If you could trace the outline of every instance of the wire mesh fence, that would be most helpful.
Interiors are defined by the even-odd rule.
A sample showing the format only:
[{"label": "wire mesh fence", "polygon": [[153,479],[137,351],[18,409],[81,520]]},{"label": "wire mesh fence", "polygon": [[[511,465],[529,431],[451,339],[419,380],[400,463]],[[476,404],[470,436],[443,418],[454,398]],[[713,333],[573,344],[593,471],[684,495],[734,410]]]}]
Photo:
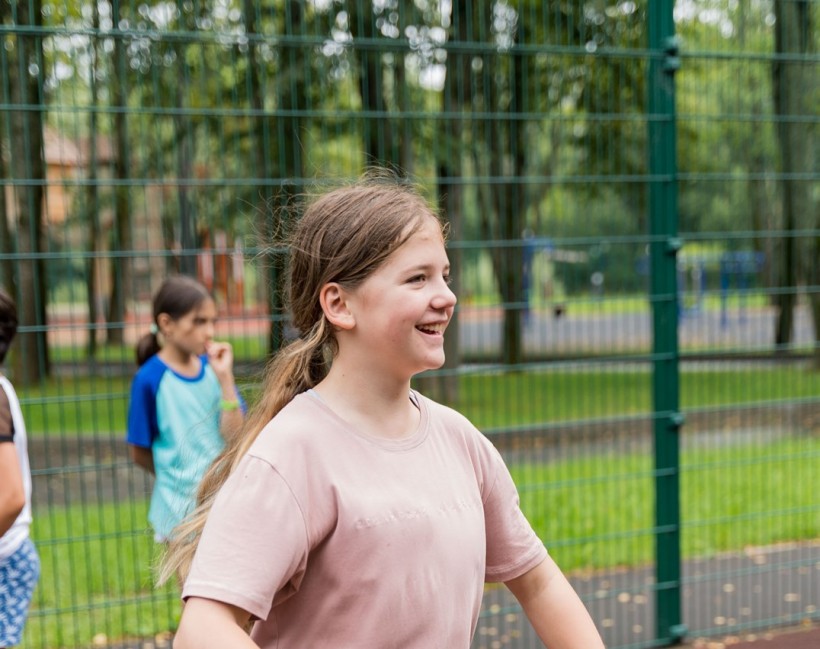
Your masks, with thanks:
[{"label": "wire mesh fence", "polygon": [[[23,644],[32,648],[119,646],[142,639],[166,645],[180,613],[177,585],[155,588],[152,569],[160,551],[146,520],[151,479],[132,464],[123,438],[136,339],[150,327],[150,294],[170,272],[197,275],[212,291],[219,307],[218,335],[233,342],[242,391],[252,401],[264,359],[289,333],[278,288],[281,251],[269,246],[272,214],[315,188],[350,181],[370,165],[390,166],[417,182],[450,223],[449,246],[459,301],[444,368],[417,379],[418,389],[466,414],[501,450],[516,480],[525,512],[590,609],[609,647],[656,647],[682,636],[717,635],[818,620],[820,402],[818,252],[816,2],[423,2],[300,2],[60,3],[33,0],[0,5],[2,95],[0,99],[2,276],[21,308],[20,336],[5,369],[18,387],[27,423],[34,485],[32,534],[44,565]],[[488,586],[473,649],[539,646],[514,599],[502,587]]]}]

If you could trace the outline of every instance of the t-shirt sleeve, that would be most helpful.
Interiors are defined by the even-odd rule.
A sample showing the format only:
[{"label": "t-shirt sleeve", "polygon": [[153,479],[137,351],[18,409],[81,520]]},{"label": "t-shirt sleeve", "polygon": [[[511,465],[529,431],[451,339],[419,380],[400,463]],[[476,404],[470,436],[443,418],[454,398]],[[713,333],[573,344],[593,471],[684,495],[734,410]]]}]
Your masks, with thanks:
[{"label": "t-shirt sleeve", "polygon": [[484,507],[487,543],[485,580],[489,582],[505,582],[522,575],[542,562],[547,556],[546,549],[520,508],[518,493],[511,476],[498,451],[487,442],[488,448],[485,453],[485,462],[489,463],[485,475],[495,477],[488,484],[488,490],[484,496]]},{"label": "t-shirt sleeve", "polygon": [[148,381],[144,373],[138,373],[134,378],[131,388],[127,424],[127,443],[146,448],[151,448],[154,438],[158,435],[156,413],[156,388],[152,381]]},{"label": "t-shirt sleeve", "polygon": [[308,534],[303,513],[296,498],[284,478],[267,461],[248,455],[241,462],[222,487],[208,516],[182,595],[183,599],[191,597],[204,597],[239,607],[258,619],[267,619],[271,608],[298,590],[305,570],[309,548]]},{"label": "t-shirt sleeve", "polygon": [[13,442],[14,434],[14,428],[13,421],[9,399],[4,389],[0,388],[0,443],[7,442]]}]

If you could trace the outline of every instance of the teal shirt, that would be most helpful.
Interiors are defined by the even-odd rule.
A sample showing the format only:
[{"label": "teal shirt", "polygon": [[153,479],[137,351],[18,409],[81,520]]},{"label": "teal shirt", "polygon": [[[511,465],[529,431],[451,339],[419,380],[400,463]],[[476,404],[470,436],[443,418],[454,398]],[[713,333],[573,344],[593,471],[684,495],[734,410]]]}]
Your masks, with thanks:
[{"label": "teal shirt", "polygon": [[139,370],[133,380],[129,407],[127,443],[151,449],[156,473],[148,517],[158,540],[170,539],[172,531],[194,507],[198,485],[204,473],[225,445],[220,432],[220,416],[221,386],[205,355],[201,357],[202,365],[199,376],[187,377],[178,374],[154,355]]}]

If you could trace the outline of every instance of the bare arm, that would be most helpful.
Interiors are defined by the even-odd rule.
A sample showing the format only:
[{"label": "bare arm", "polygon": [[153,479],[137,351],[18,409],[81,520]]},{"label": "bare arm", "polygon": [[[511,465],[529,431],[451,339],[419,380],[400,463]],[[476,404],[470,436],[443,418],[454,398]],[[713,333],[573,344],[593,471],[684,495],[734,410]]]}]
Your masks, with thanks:
[{"label": "bare arm", "polygon": [[[240,431],[244,418],[244,414],[241,408],[238,407],[232,410],[222,410],[220,417],[220,432],[222,436],[226,441],[235,435]],[[225,396],[223,390],[223,399],[228,402],[232,402],[238,400],[235,391],[229,397]]]},{"label": "bare arm", "polygon": [[130,445],[132,461],[153,476],[155,473],[152,449],[134,445]]},{"label": "bare arm", "polygon": [[551,649],[603,649],[604,645],[592,619],[585,607],[566,578],[551,558],[547,557],[542,563],[518,578],[508,581],[506,585],[518,600],[542,642]]},{"label": "bare arm", "polygon": [[22,476],[15,446],[13,442],[1,442],[0,447],[0,536],[4,535],[12,526],[25,505],[25,495]]},{"label": "bare arm", "polygon": [[195,597],[191,597],[185,604],[179,626],[173,642],[174,649],[223,649],[227,647],[234,649],[259,649],[257,645],[250,639],[245,630],[251,616],[245,611],[237,607],[213,600]]},{"label": "bare arm", "polygon": [[220,415],[220,432],[227,441],[240,430],[245,415],[239,406],[233,368],[233,352],[230,344],[221,342],[211,342],[208,347],[209,361],[220,383],[223,402],[237,404],[236,408],[229,410],[223,409]]}]

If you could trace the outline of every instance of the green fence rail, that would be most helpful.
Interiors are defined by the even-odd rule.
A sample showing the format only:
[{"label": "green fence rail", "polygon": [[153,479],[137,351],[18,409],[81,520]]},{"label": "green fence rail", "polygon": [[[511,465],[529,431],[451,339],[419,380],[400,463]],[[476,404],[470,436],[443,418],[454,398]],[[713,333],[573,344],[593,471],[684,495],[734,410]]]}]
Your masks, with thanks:
[{"label": "green fence rail", "polygon": [[[166,646],[180,612],[177,587],[155,588],[152,569],[159,554],[145,517],[151,480],[131,463],[123,438],[135,340],[148,329],[151,292],[172,271],[196,275],[212,289],[220,309],[219,333],[236,348],[238,380],[251,401],[265,357],[289,334],[277,288],[279,251],[268,246],[273,213],[308,190],[357,178],[370,165],[388,166],[416,181],[450,223],[450,251],[460,305],[448,334],[446,367],[417,379],[420,390],[465,412],[499,447],[517,480],[525,513],[587,604],[609,648],[666,646],[684,637],[719,636],[820,620],[820,345],[820,216],[817,181],[818,75],[817,1],[729,1],[376,1],[60,2],[0,2],[0,171],[6,200],[0,202],[0,276],[20,305],[22,327],[5,371],[18,387],[29,431],[34,489],[32,534],[44,564],[23,646],[37,648]],[[504,589],[489,586],[472,649],[538,646],[518,606]]]}]

